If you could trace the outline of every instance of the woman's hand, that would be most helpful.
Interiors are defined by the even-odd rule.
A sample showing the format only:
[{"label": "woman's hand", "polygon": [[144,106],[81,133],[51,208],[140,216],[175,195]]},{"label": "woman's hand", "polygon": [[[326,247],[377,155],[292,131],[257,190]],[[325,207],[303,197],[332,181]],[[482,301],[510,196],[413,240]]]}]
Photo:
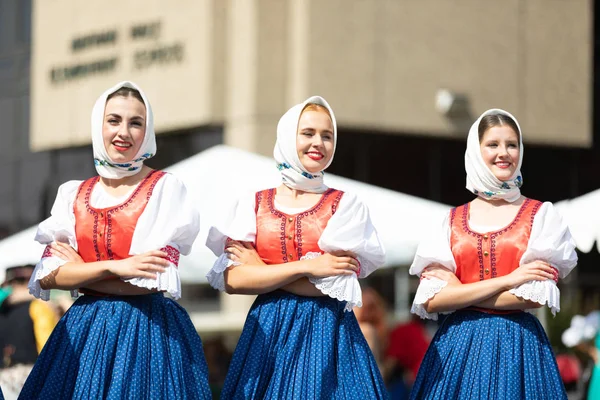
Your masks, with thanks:
[{"label": "woman's hand", "polygon": [[237,264],[244,265],[242,264],[251,265],[265,265],[265,264],[258,254],[252,243],[248,242],[232,241],[226,243],[225,252],[228,258]]},{"label": "woman's hand", "polygon": [[60,242],[54,242],[50,245],[51,253],[52,255],[61,259],[66,262],[81,263],[85,262],[75,249],[68,244]]},{"label": "woman's hand", "polygon": [[428,278],[436,278],[445,281],[450,285],[458,285],[462,284],[455,274],[449,270],[438,263],[431,264],[422,272],[421,277]]},{"label": "woman's hand", "polygon": [[330,253],[326,253],[313,259],[305,260],[307,262],[311,264],[308,272],[308,276],[314,278],[323,278],[333,276],[358,274],[360,269],[360,264],[353,253],[346,251],[337,251]]},{"label": "woman's hand", "polygon": [[513,288],[530,281],[542,281],[554,279],[554,268],[549,264],[543,261],[535,261],[520,266],[512,272],[504,277],[503,278],[507,280],[507,284],[509,288]]},{"label": "woman's hand", "polygon": [[156,273],[161,273],[165,271],[165,268],[169,266],[169,262],[167,259],[167,253],[157,250],[153,250],[118,261],[113,261],[113,264],[109,268],[110,273],[124,279],[141,278],[156,279]]},{"label": "woman's hand", "polygon": [[[358,273],[360,267],[355,255],[352,252],[338,251],[337,252],[327,253],[313,259],[301,261],[309,264],[307,275],[308,277],[319,278],[341,275],[350,275]],[[248,242],[230,241],[226,245],[225,252],[230,260],[243,265],[266,265],[260,257],[252,244]]]}]

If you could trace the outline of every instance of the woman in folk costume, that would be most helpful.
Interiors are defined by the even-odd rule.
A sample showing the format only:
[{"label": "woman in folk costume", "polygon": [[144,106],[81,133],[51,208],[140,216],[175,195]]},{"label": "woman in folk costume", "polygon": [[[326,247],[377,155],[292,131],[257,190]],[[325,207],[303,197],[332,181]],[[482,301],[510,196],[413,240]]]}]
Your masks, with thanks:
[{"label": "woman in folk costume", "polygon": [[537,318],[524,310],[548,306],[555,314],[560,308],[560,292],[555,284],[575,267],[577,260],[574,243],[567,227],[551,203],[526,198],[519,193],[523,182],[520,171],[523,155],[522,132],[515,118],[506,111],[493,109],[482,114],[469,131],[465,161],[467,176],[467,188],[477,196],[472,202],[452,209],[440,228],[419,245],[410,273],[422,277],[411,311],[425,318],[437,319],[437,313],[450,313],[441,324],[422,363],[411,394],[411,399],[567,399],[549,341]]},{"label": "woman in folk costume", "polygon": [[352,306],[361,305],[361,293],[357,278],[365,277],[384,263],[385,255],[365,205],[351,194],[329,188],[323,182],[323,172],[331,163],[336,146],[337,130],[333,111],[324,98],[314,96],[288,110],[279,121],[274,153],[283,182],[279,187],[257,192],[239,200],[228,221],[221,226],[211,228],[206,244],[219,256],[207,277],[212,286],[230,293],[258,295],[250,311],[232,360],[222,393],[222,399],[379,399],[386,397],[385,389],[376,363],[352,311]]},{"label": "woman in folk costume", "polygon": [[39,225],[36,240],[48,246],[30,281],[30,293],[47,301],[51,289],[71,290],[72,294],[83,293],[59,322],[40,355],[20,397],[24,399],[92,398],[147,399],[211,399],[201,341],[185,310],[172,300],[164,297],[163,292],[168,292],[175,300],[181,296],[178,262],[180,254],[188,254],[199,230],[199,216],[187,196],[184,184],[173,176],[144,166],[144,160],[155,155],[156,149],[152,109],[142,90],[132,82],[122,82],[108,90],[99,97],[92,111],[92,139],[97,176],[84,181],[69,181],[60,187],[50,217]]}]

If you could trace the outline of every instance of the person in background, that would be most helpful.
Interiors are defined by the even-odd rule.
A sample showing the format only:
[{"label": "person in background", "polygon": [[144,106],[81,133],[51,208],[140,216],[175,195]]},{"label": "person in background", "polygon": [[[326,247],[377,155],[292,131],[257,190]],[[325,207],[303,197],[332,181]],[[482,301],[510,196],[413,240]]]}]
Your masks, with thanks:
[{"label": "person in background", "polygon": [[578,386],[582,377],[582,370],[579,359],[574,354],[564,353],[557,353],[556,360],[560,375],[566,390],[569,393],[577,390]]},{"label": "person in background", "polygon": [[355,307],[354,312],[360,327],[379,366],[382,371],[383,356],[388,343],[388,327],[386,306],[384,301],[374,288],[368,287],[363,290],[363,303],[362,307]]},{"label": "person in background", "polygon": [[231,351],[228,349],[222,336],[217,336],[202,340],[203,344],[204,352],[208,367],[209,373],[209,383],[213,398],[219,398],[224,384],[227,373],[231,360]]},{"label": "person in background", "polygon": [[[561,337],[563,344],[569,348],[574,348],[587,357],[591,363],[591,369],[589,382],[583,382],[588,384],[587,393],[588,399],[600,399],[600,311],[593,311],[585,316],[579,315],[575,315],[571,321],[570,327],[563,332]],[[585,391],[585,385],[581,388]]]},{"label": "person in background", "polygon": [[594,341],[594,345],[589,347],[589,352],[590,356],[594,363],[590,383],[588,390],[588,399],[600,399],[600,332],[597,332]]},{"label": "person in background", "polygon": [[48,339],[58,320],[55,310],[48,304],[31,296],[27,286],[34,269],[32,264],[7,268],[5,279],[1,286],[2,294],[0,298],[0,354],[2,358],[0,364],[0,385],[4,390],[8,399],[16,398],[22,387],[38,356]]},{"label": "person in background", "polygon": [[430,342],[430,338],[425,328],[424,324],[418,316],[413,314],[408,322],[399,324],[390,332],[388,345],[384,360],[384,366],[386,381],[390,388],[402,385],[409,389],[415,381],[420,365],[425,355]]}]

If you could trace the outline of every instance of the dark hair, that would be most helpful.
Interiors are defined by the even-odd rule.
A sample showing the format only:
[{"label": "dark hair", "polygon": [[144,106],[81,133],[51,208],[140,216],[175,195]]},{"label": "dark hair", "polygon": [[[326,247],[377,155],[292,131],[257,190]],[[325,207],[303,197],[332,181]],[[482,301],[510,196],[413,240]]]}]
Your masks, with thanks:
[{"label": "dark hair", "polygon": [[141,103],[145,105],[145,103],[139,91],[135,89],[128,87],[121,87],[116,91],[107,96],[107,102],[114,97],[119,96],[126,97],[133,97],[140,101]]},{"label": "dark hair", "polygon": [[6,268],[5,273],[5,280],[4,284],[22,284],[28,282],[34,270],[35,266],[31,264],[17,266]]},{"label": "dark hair", "polygon": [[516,133],[519,140],[521,140],[520,136],[520,132],[518,126],[514,120],[510,117],[504,114],[497,113],[495,114],[490,114],[483,117],[480,122],[478,128],[478,132],[479,142],[481,142],[486,131],[492,127],[503,126],[507,125]]}]

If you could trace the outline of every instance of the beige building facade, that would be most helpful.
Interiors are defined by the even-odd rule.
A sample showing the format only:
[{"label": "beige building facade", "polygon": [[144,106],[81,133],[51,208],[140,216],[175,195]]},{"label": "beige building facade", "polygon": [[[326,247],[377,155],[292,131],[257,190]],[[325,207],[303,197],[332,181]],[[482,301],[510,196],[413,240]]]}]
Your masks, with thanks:
[{"label": "beige building facade", "polygon": [[277,119],[291,105],[315,93],[326,97],[334,107],[340,126],[401,134],[463,138],[470,121],[487,108],[502,107],[518,117],[528,142],[587,148],[592,144],[591,108],[592,102],[592,0],[508,0],[504,1],[456,0],[449,1],[429,0],[179,0],[175,2],[120,0],[35,0],[33,6],[33,41],[31,75],[31,148],[35,151],[89,144],[89,113],[98,94],[120,80],[132,79],[144,87],[154,107],[158,133],[212,124],[224,127],[225,143],[270,155]]}]

